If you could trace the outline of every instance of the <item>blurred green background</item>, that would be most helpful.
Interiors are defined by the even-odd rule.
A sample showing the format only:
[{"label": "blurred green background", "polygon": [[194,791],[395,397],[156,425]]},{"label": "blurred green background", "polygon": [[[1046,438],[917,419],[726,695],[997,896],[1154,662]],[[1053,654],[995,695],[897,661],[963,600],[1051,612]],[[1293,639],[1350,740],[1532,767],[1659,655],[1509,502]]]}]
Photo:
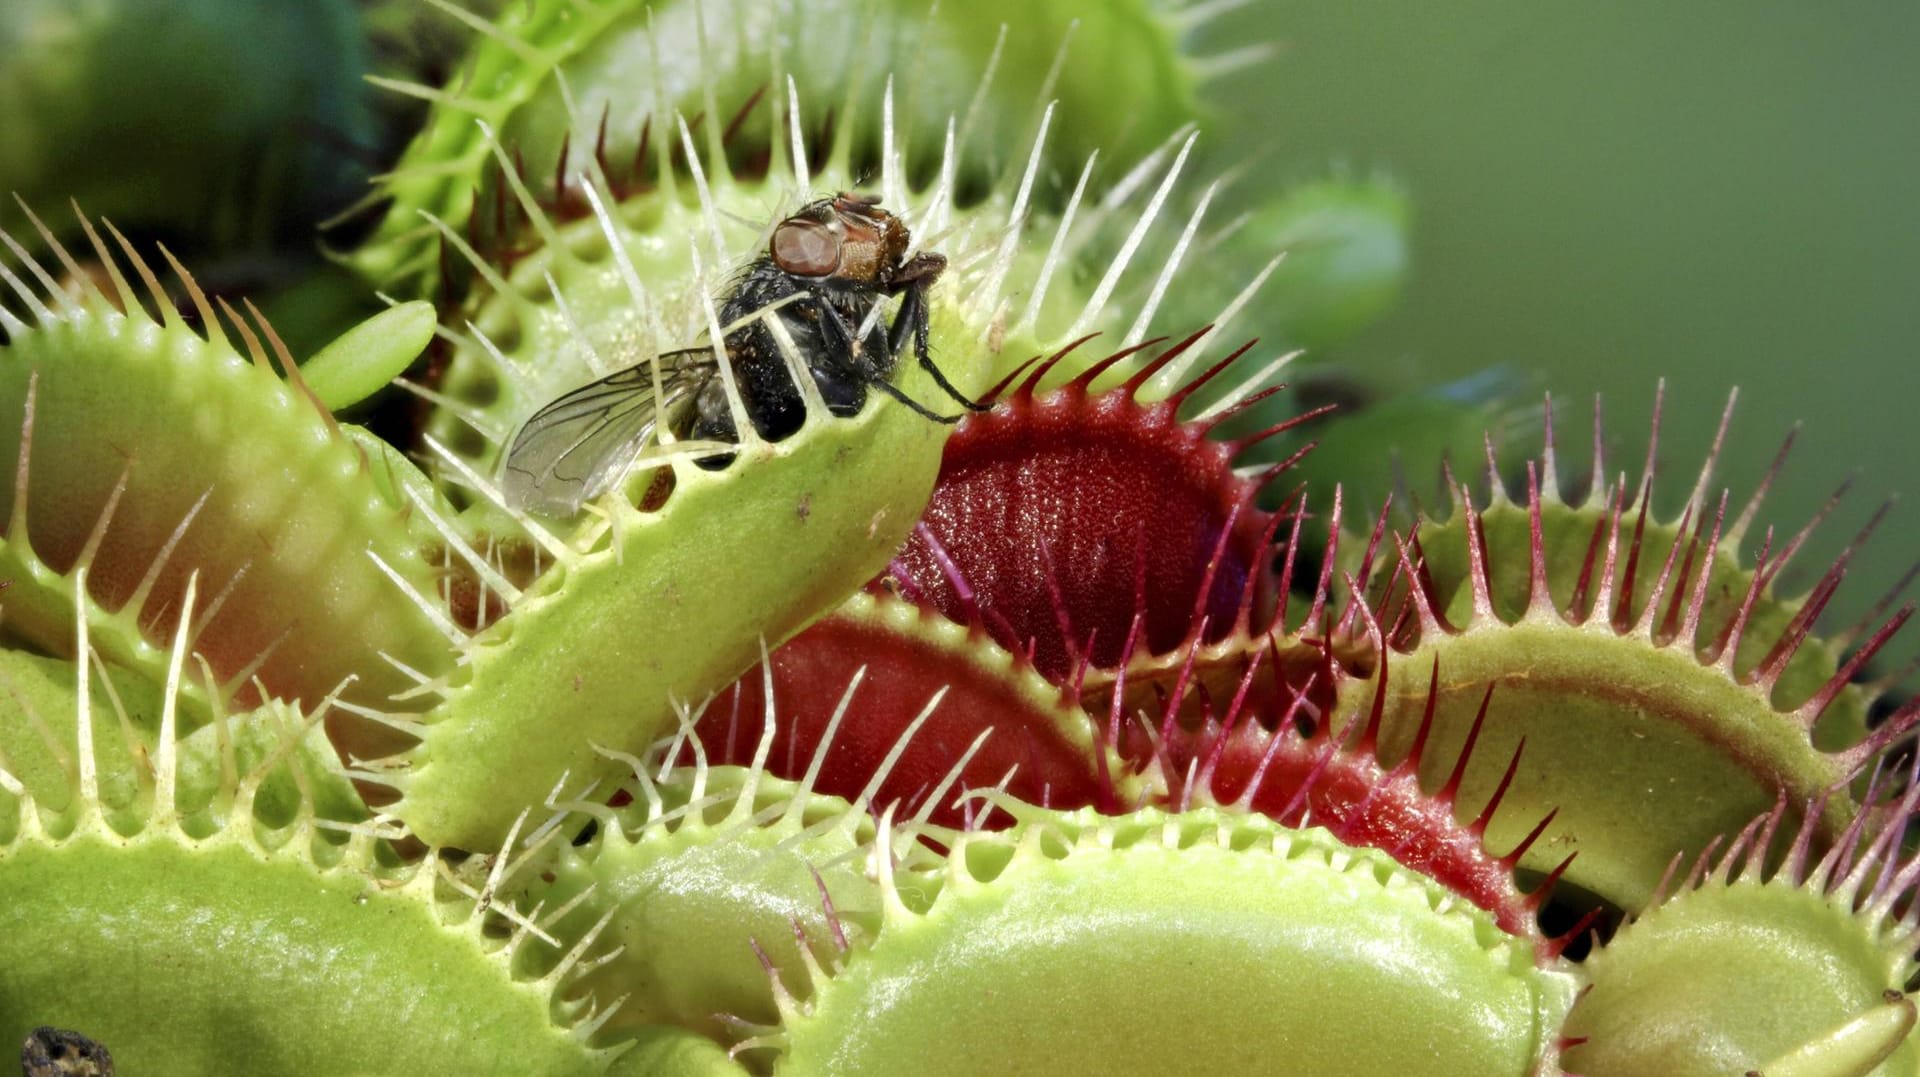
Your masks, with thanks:
[{"label": "blurred green background", "polygon": [[[1585,423],[1593,391],[1604,391],[1614,431],[1644,430],[1657,378],[1668,378],[1667,493],[1677,498],[1705,449],[1729,386],[1742,391],[1723,474],[1742,495],[1764,470],[1779,439],[1796,419],[1806,426],[1773,500],[1772,519],[1796,528],[1850,471],[1859,472],[1855,492],[1812,549],[1830,558],[1885,494],[1913,486],[1920,462],[1916,360],[1920,354],[1920,4],[1455,2],[1442,4],[1258,1],[1209,26],[1206,52],[1268,38],[1281,46],[1273,60],[1220,78],[1206,95],[1235,130],[1268,132],[1265,159],[1277,180],[1312,179],[1333,162],[1392,172],[1409,191],[1414,209],[1412,270],[1400,306],[1330,358],[1398,385],[1435,385],[1499,363],[1536,374],[1555,394],[1563,423]],[[1920,555],[1910,506],[1899,508],[1860,559],[1839,608],[1858,613]],[[1637,467],[1642,436],[1616,438],[1611,467]],[[1574,426],[1570,458],[1584,467],[1584,425]],[[1823,564],[1803,557],[1799,583]]]}]

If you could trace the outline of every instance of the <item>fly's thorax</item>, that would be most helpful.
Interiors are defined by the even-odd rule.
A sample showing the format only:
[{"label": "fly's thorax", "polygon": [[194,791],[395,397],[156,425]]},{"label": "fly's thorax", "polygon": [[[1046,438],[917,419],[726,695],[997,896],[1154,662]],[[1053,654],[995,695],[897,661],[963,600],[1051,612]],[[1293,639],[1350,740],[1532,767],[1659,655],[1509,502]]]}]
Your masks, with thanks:
[{"label": "fly's thorax", "polygon": [[879,230],[879,239],[886,258],[880,275],[883,282],[895,275],[906,261],[911,239],[909,230],[898,216],[889,215],[884,218]]},{"label": "fly's thorax", "polygon": [[[837,264],[831,276],[836,279],[849,281],[865,287],[874,287],[885,281],[898,263],[883,230],[863,224],[848,229],[846,238],[839,247]],[[889,222],[898,228],[897,220],[889,218]]]}]

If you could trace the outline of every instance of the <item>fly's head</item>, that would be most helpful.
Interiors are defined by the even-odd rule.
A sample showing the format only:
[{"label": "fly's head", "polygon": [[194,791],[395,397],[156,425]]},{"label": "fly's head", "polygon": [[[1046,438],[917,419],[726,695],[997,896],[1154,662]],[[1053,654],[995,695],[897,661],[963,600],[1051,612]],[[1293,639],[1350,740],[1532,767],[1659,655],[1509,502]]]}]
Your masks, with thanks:
[{"label": "fly's head", "polygon": [[842,192],[835,197],[816,200],[803,207],[775,228],[768,251],[776,267],[795,276],[823,279],[853,288],[885,288],[904,264],[911,235],[903,221],[880,207],[878,196]]}]

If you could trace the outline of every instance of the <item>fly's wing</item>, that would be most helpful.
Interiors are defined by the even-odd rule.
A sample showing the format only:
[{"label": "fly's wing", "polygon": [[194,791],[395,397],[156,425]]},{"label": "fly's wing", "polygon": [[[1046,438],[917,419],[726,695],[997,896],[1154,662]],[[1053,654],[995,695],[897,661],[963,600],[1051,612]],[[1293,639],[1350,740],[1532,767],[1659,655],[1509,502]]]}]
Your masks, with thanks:
[{"label": "fly's wing", "polygon": [[[671,423],[676,412],[692,400],[717,370],[710,349],[694,348],[664,354],[569,392],[536,411],[520,429],[506,453],[500,479],[506,499],[513,506],[557,516],[575,515],[584,502],[602,494],[616,481],[663,420]],[[658,363],[661,397],[656,400],[653,365]]]}]

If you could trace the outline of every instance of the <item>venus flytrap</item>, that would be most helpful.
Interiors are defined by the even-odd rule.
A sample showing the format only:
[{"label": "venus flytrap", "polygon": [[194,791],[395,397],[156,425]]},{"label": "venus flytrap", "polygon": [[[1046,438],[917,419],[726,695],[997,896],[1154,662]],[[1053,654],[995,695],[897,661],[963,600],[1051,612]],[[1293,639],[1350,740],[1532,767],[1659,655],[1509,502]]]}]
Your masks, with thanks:
[{"label": "venus flytrap", "polygon": [[[1480,743],[1492,760],[1466,774],[1463,799],[1478,803],[1502,780],[1498,763],[1525,738],[1527,755],[1507,795],[1537,816],[1555,807],[1559,814],[1524,866],[1543,872],[1577,850],[1566,877],[1627,911],[1642,907],[1675,853],[1694,855],[1784,794],[1794,808],[1819,798],[1821,839],[1834,840],[1859,809],[1844,789],[1920,720],[1913,707],[1902,708],[1869,733],[1865,717],[1880,689],[1857,675],[1900,631],[1910,608],[1879,621],[1885,605],[1850,633],[1820,633],[1812,627],[1844,578],[1851,546],[1804,596],[1780,595],[1774,583],[1821,518],[1792,535],[1748,533],[1771,478],[1744,504],[1712,491],[1713,458],[1704,463],[1676,520],[1653,510],[1654,450],[1636,487],[1596,459],[1580,500],[1562,498],[1549,413],[1545,451],[1529,467],[1524,501],[1511,500],[1495,473],[1486,506],[1475,507],[1465,485],[1456,486],[1452,516],[1422,520],[1396,541],[1396,558],[1375,571],[1377,618],[1415,669],[1439,662],[1441,700],[1434,739],[1444,755],[1463,740],[1487,688],[1497,686]],[[1388,687],[1385,752],[1396,759],[1412,736],[1425,695],[1404,679]],[[1346,692],[1336,722],[1357,722],[1373,693]],[[1493,828],[1497,841],[1516,841],[1530,824],[1526,811]]]},{"label": "venus flytrap", "polygon": [[[878,398],[855,418],[832,418],[813,396],[803,428],[776,444],[749,436],[724,471],[697,465],[714,447],[660,439],[639,451],[622,496],[603,500],[576,522],[536,521],[517,513],[490,479],[511,431],[560,391],[696,342],[725,339],[714,296],[727,271],[762,249],[796,193],[823,181],[854,187],[860,144],[843,124],[823,159],[808,157],[806,105],[789,79],[784,134],[769,151],[790,172],[736,175],[723,146],[702,147],[684,117],[675,118],[681,158],[662,157],[656,187],[619,197],[598,154],[555,185],[589,207],[585,218],[566,221],[567,198],[544,200],[487,121],[473,124],[519,219],[522,245],[494,258],[444,219],[424,217],[476,279],[462,326],[442,329],[451,353],[439,385],[415,389],[439,409],[427,425],[447,495],[471,503],[457,528],[476,537],[454,560],[479,566],[504,544],[540,549],[552,566],[532,580],[483,579],[482,608],[505,611],[452,636],[458,656],[448,677],[422,678],[416,695],[435,701],[422,717],[385,716],[422,739],[420,748],[366,765],[362,776],[399,790],[398,815],[424,836],[461,847],[494,843],[517,805],[535,801],[564,773],[582,781],[614,777],[598,747],[634,753],[670,728],[673,702],[700,700],[745,672],[762,640],[776,645],[817,619],[889,561],[931,492],[947,428]],[[918,248],[945,254],[949,264],[932,289],[931,354],[962,394],[972,396],[1036,351],[1103,327],[1142,339],[1186,243],[1175,242],[1160,265],[1138,265],[1181,177],[1195,138],[1181,129],[1094,202],[1083,177],[1057,219],[1036,213],[1036,189],[1059,131],[1058,104],[1038,99],[1032,142],[970,206],[962,201],[961,116],[950,116],[931,187],[916,187],[896,104],[905,91],[886,81],[872,100],[851,96],[839,112],[877,112],[882,205],[909,222]],[[925,372],[901,360],[893,382],[913,400],[940,401]],[[1071,279],[1095,250],[1109,254],[1088,289]],[[1048,289],[1080,293],[1061,316],[1048,302]],[[721,386],[737,401],[736,371],[721,363]],[[1123,297],[1142,299],[1122,331]],[[1205,208],[1203,196],[1181,234],[1190,237]],[[461,613],[448,607],[438,622],[463,629]],[[557,723],[578,736],[552,738]]]},{"label": "venus flytrap", "polygon": [[[1288,1064],[1309,1072],[1467,1074],[1551,1072],[1560,1022],[1578,982],[1554,961],[1537,967],[1531,947],[1504,934],[1484,915],[1376,852],[1345,847],[1320,830],[1291,831],[1261,819],[1203,811],[1105,816],[1024,811],[1021,825],[1006,835],[967,834],[929,882],[933,895],[904,897],[892,869],[881,864],[884,917],[873,942],[781,971],[783,1028],[761,1044],[778,1052],[775,1073],[977,1073],[987,1066],[1018,1073],[1085,1067],[1132,1072],[1256,1072],[1276,1062],[1270,1051],[1283,1044]],[[1394,1036],[1352,1036],[1354,1011],[1392,1010]],[[1378,954],[1421,955],[1388,974]]]},{"label": "venus flytrap", "polygon": [[[682,733],[659,743],[645,758],[625,757],[628,806],[614,809],[588,799],[597,787],[560,806],[562,814],[547,825],[572,830],[586,817],[599,823],[584,843],[555,846],[513,896],[520,907],[570,908],[552,929],[555,939],[571,939],[609,915],[605,939],[621,949],[582,983],[616,1012],[608,1027],[616,1033],[636,1024],[678,1024],[731,1044],[778,1018],[762,963],[798,961],[800,949],[821,950],[862,938],[878,924],[879,892],[869,876],[868,862],[880,854],[928,866],[939,859],[921,835],[945,833],[924,823],[934,805],[950,797],[965,759],[952,768],[911,823],[896,828],[883,852],[871,816],[891,765],[877,767],[865,790],[845,800],[814,788],[832,747],[830,738],[819,746],[800,781],[781,781],[766,770],[779,716],[769,694],[757,751],[748,766],[710,766],[703,756],[675,763],[698,715],[682,714]],[[857,675],[842,694],[837,714],[857,721],[862,679]],[[923,715],[941,707],[945,692],[925,701]]]},{"label": "venus flytrap", "polygon": [[[14,494],[1,553],[0,910],[0,1035],[52,1022],[99,1037],[129,1071],[637,1073],[1167,1071],[1518,1075],[1654,1076],[1758,1066],[1770,1077],[1909,1073],[1912,867],[1897,847],[1918,793],[1866,786],[1915,718],[1910,707],[1869,735],[1867,669],[1906,615],[1836,634],[1817,626],[1840,569],[1800,600],[1773,587],[1803,537],[1746,535],[1749,514],[1696,489],[1674,522],[1597,464],[1585,501],[1562,497],[1550,447],[1528,501],[1355,529],[1386,439],[1376,424],[1302,489],[1283,467],[1317,431],[1256,410],[1293,358],[1281,341],[1239,351],[1234,321],[1335,340],[1392,290],[1401,203],[1392,189],[1340,188],[1222,225],[1220,208],[1254,172],[1200,177],[1192,91],[1212,71],[1268,55],[1261,45],[1204,62],[1179,55],[1183,33],[1235,4],[532,0],[484,15],[426,0],[475,46],[449,85],[384,84],[430,103],[424,134],[377,190],[389,213],[353,264],[400,303],[297,367],[262,320],[209,298],[181,271],[172,297],[118,234],[83,263],[46,233],[0,243],[0,478]],[[932,288],[931,357],[965,394],[999,399],[955,434],[875,392],[856,416],[830,416],[797,348],[782,348],[807,414],[797,433],[768,442],[741,415],[739,371],[720,365],[739,444],[656,436],[612,487],[566,518],[529,512],[499,482],[501,455],[527,417],[569,389],[672,350],[724,342],[720,297],[794,207],[837,189],[875,193],[947,267]],[[421,351],[401,385],[424,402],[393,444],[336,419]],[[1357,267],[1307,242],[1283,260],[1264,229],[1325,208],[1374,260]],[[1633,922],[1590,958],[1535,922],[1549,875],[1591,923]],[[917,401],[940,400],[924,370],[902,360],[892,383]],[[1666,898],[1657,871],[1678,853],[1706,865]],[[1705,850],[1772,803],[1721,861]]]},{"label": "venus flytrap", "polygon": [[[1146,798],[1160,777],[1149,768],[1140,773],[1109,744],[1097,719],[1085,710],[1079,690],[1050,684],[1027,655],[1000,646],[978,625],[949,619],[930,606],[894,597],[883,586],[853,596],[714,699],[694,728],[695,741],[710,761],[759,766],[782,778],[805,781],[818,791],[859,799],[946,826],[969,828],[986,824],[980,802],[963,794],[941,800],[949,785],[959,794],[988,787],[1059,808],[1089,806],[1115,811]],[[774,726],[764,717],[775,699],[783,712]],[[773,736],[771,749],[761,758],[760,737]],[[857,696],[840,694],[850,680],[859,684]],[[845,721],[851,703],[856,718]]]},{"label": "venus flytrap", "polygon": [[1591,1077],[1661,1072],[1680,1077],[1747,1070],[1810,1077],[1874,1074],[1892,1077],[1920,1072],[1920,1051],[1907,1041],[1914,1025],[1913,1003],[1902,995],[1912,982],[1917,929],[1912,896],[1920,864],[1903,846],[1904,830],[1920,797],[1920,787],[1909,784],[1903,794],[1884,800],[1868,795],[1870,807],[1824,852],[1815,832],[1824,813],[1816,802],[1799,808],[1800,826],[1793,828],[1786,798],[1738,832],[1723,848],[1709,848],[1689,864],[1676,855],[1653,901],[1588,961],[1593,984],[1568,1018],[1568,1032],[1587,1041],[1569,1052],[1568,1066]]},{"label": "venus flytrap", "polygon": [[[12,582],[5,606],[8,633],[54,653],[72,655],[76,618],[107,660],[162,682],[164,645],[155,633],[175,609],[188,576],[198,572],[209,595],[193,628],[193,652],[206,660],[211,676],[190,680],[188,726],[204,723],[212,706],[277,697],[316,703],[343,680],[362,701],[378,700],[409,685],[396,666],[431,670],[438,658],[425,616],[391,587],[389,576],[431,587],[423,550],[431,537],[374,476],[368,456],[307,388],[272,330],[221,302],[219,312],[186,271],[167,258],[192,306],[193,324],[175,308],[152,269],[115,230],[115,253],[82,218],[103,281],[97,282],[36,218],[31,218],[52,255],[42,260],[4,236],[15,260],[0,276],[15,314],[0,309],[7,340],[0,348],[0,458],[10,462],[0,479],[9,505],[0,569]],[[364,727],[336,729],[345,749],[369,751],[383,741]]]},{"label": "venus flytrap", "polygon": [[[176,741],[197,584],[188,582],[173,639],[151,754],[136,751],[126,800],[101,776],[126,765],[108,757],[122,746],[94,738],[87,663],[74,666],[73,713],[57,716],[73,723],[74,775],[61,797],[44,800],[12,773],[0,772],[7,831],[0,843],[0,900],[9,928],[0,934],[0,1016],[87,1031],[110,1047],[119,1067],[153,1074],[290,1071],[345,1074],[404,1071],[599,1073],[615,1055],[587,1044],[601,1017],[568,998],[593,935],[555,960],[535,960],[525,944],[546,932],[532,917],[501,915],[432,854],[402,866],[380,851],[391,824],[331,824],[317,817],[302,770],[286,768],[307,722],[295,723],[257,766],[241,772],[228,742],[212,783],[195,790]],[[261,813],[260,791],[281,770],[298,788],[289,817],[272,823]],[[486,889],[497,892],[527,861],[497,860]]]}]

